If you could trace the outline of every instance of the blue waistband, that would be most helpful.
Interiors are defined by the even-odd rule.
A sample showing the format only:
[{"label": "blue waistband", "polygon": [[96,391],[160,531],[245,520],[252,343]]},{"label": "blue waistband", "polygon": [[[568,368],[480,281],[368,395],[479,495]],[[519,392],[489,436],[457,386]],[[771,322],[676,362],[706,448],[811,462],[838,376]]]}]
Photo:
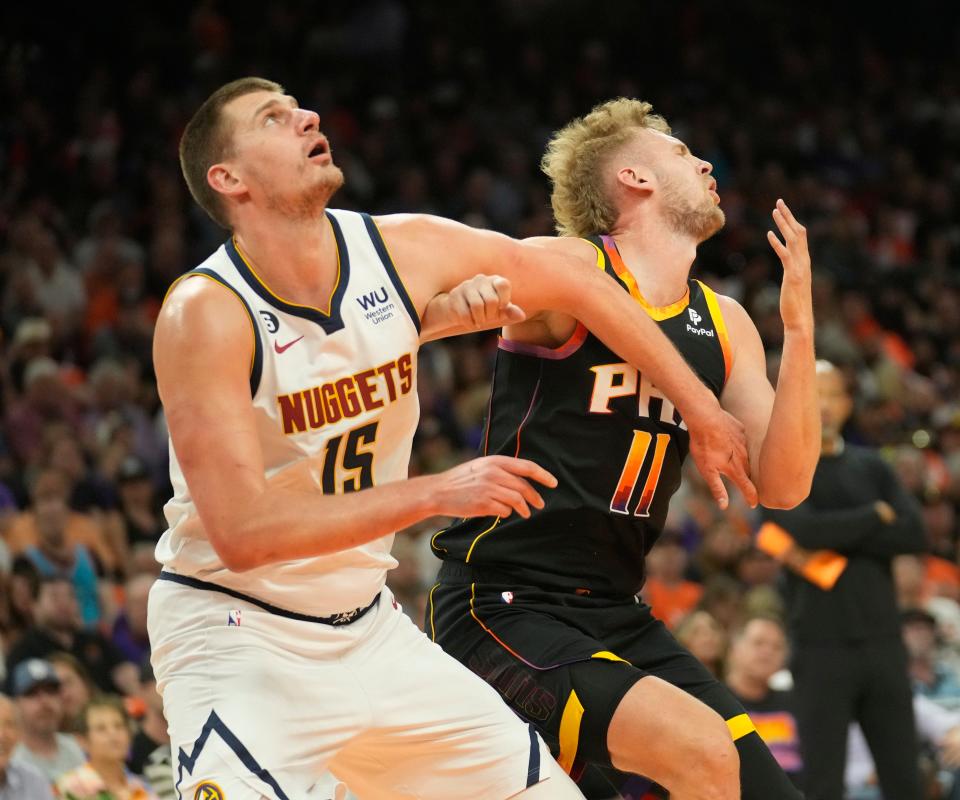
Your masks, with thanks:
[{"label": "blue waistband", "polygon": [[325,617],[313,616],[281,608],[266,602],[229,588],[188,576],[162,571],[157,579],[168,581],[201,590],[218,592],[254,605],[270,613],[283,617],[300,621],[336,626],[349,624],[358,620],[378,604],[380,597],[379,592],[370,603],[364,607],[338,613]]}]

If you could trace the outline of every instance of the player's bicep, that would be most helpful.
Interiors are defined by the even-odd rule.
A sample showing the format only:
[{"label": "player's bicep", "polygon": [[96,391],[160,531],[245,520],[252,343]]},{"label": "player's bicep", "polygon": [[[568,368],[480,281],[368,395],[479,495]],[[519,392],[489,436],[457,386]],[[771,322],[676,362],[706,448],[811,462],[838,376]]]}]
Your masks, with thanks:
[{"label": "player's bicep", "polygon": [[242,517],[244,505],[261,491],[265,484],[262,452],[258,441],[249,380],[254,331],[244,306],[228,289],[198,276],[183,281],[166,301],[158,320],[154,343],[154,357],[158,388],[174,450],[209,539],[219,553],[229,543],[229,532]]},{"label": "player's bicep", "polygon": [[750,457],[752,475],[757,475],[760,453],[768,428],[773,408],[775,392],[766,374],[766,357],[758,331],[742,306],[729,298],[718,296],[734,347],[733,360],[730,373],[720,398],[721,406],[744,425]]}]

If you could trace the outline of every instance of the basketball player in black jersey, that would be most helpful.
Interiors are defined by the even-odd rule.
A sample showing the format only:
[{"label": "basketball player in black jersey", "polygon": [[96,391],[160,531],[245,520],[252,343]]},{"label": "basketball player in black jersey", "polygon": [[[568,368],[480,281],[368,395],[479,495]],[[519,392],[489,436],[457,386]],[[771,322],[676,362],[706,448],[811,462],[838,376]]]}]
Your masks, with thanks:
[{"label": "basketball player in black jersey", "polygon": [[[799,797],[755,731],[741,705],[673,637],[636,596],[644,581],[644,559],[659,535],[688,450],[688,432],[674,406],[649,382],[570,316],[548,312],[503,329],[493,385],[483,452],[529,458],[558,476],[558,487],[544,493],[545,507],[528,517],[468,518],[433,536],[432,547],[443,563],[428,604],[426,631],[445,649],[491,683],[518,714],[537,725],[568,772],[597,764],[619,790],[629,775],[644,775],[667,789],[676,800],[776,800]],[[788,509],[807,497],[818,455],[819,437],[809,260],[805,231],[781,200],[772,214],[784,241],[770,231],[768,240],[785,267],[780,306],[786,334],[777,391],[767,381],[763,348],[755,326],[739,304],[689,277],[697,246],[723,226],[711,164],[694,156],[645,102],[621,99],[603,104],[559,132],[550,143],[543,167],[554,183],[552,200],[560,232],[581,239],[583,256],[615,279],[657,322],[706,385],[746,428],[753,480],[765,506]]]}]

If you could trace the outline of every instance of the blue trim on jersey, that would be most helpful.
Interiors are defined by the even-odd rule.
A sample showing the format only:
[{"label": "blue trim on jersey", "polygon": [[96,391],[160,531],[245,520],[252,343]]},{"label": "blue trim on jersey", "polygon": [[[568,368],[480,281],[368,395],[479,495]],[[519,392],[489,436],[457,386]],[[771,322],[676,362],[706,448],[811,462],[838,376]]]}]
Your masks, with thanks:
[{"label": "blue trim on jersey", "polygon": [[366,607],[349,610],[325,617],[314,616],[288,610],[274,605],[229,588],[189,576],[181,575],[162,570],[157,580],[164,580],[199,590],[219,592],[251,604],[275,615],[295,620],[334,626],[339,626],[357,621],[377,605],[380,598],[379,592]]},{"label": "blue trim on jersey", "polygon": [[180,786],[183,780],[184,767],[192,777],[195,765],[211,733],[216,732],[224,743],[233,751],[244,766],[261,781],[272,788],[278,800],[290,800],[267,769],[262,768],[247,749],[212,709],[210,714],[194,744],[193,751],[188,757],[183,748],[179,748],[178,763],[178,777],[175,787],[178,797],[183,800]]},{"label": "blue trim on jersey", "polygon": [[387,273],[390,278],[419,334],[421,330],[421,322],[416,308],[408,294],[383,240],[381,233],[369,214],[360,213],[375,249]]},{"label": "blue trim on jersey", "polygon": [[538,783],[540,778],[540,753],[539,744],[536,732],[533,725],[529,725],[530,743],[530,753],[528,766],[526,789]]},{"label": "blue trim on jersey", "polygon": [[340,268],[338,284],[330,300],[330,312],[328,316],[318,309],[306,306],[291,304],[272,294],[252,272],[238,251],[232,237],[226,241],[224,246],[229,257],[243,279],[258,296],[271,306],[285,313],[305,319],[317,324],[329,335],[345,327],[339,310],[349,282],[350,270],[349,253],[339,224],[333,215],[327,212],[327,216],[334,234],[340,262]]},{"label": "blue trim on jersey", "polygon": [[255,396],[261,379],[263,367],[263,348],[259,333],[259,322],[245,298],[221,276],[212,269],[201,267],[190,271],[187,275],[200,274],[208,277],[232,291],[241,302],[250,318],[253,327],[254,341],[254,352],[250,378],[251,396]]}]

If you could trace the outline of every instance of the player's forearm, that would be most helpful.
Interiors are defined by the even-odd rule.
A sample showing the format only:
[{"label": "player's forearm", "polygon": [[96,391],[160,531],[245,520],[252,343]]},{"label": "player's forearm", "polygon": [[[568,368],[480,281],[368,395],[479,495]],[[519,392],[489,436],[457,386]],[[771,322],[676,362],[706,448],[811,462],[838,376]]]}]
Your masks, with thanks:
[{"label": "player's forearm", "polygon": [[755,477],[761,504],[771,508],[792,508],[805,499],[809,493],[820,452],[820,420],[812,330],[796,331],[787,330],[785,336],[779,375],[771,417],[761,448]]},{"label": "player's forearm", "polygon": [[267,564],[328,555],[365,544],[437,514],[430,487],[433,476],[416,478],[383,485],[358,492],[325,496],[313,481],[303,475],[293,477],[285,476],[283,485],[268,485],[261,494],[246,503],[241,518],[227,531],[221,526],[218,537],[211,537],[221,558],[229,569],[240,572]]}]

